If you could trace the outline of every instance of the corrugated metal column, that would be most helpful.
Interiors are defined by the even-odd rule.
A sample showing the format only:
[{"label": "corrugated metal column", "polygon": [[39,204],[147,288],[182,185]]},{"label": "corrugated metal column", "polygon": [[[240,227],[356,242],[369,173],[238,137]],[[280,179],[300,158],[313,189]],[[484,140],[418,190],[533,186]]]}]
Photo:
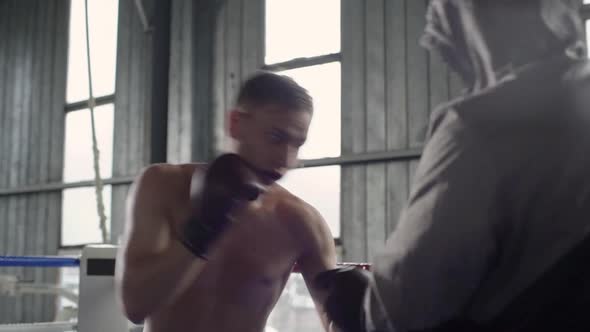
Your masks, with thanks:
[{"label": "corrugated metal column", "polygon": [[214,73],[215,61],[221,61],[215,55],[215,33],[222,7],[225,1],[215,0],[198,0],[193,3],[193,14],[194,22],[191,39],[193,43],[192,79],[192,90],[193,100],[192,107],[191,160],[196,161],[207,161],[215,154],[213,141],[214,113]]},{"label": "corrugated metal column", "polygon": [[264,14],[265,0],[225,0],[218,15],[215,30],[214,55],[213,94],[213,117],[211,122],[213,126],[211,144],[216,154],[230,147],[226,129],[227,111],[233,107],[235,96],[242,82],[249,76],[264,66]]},{"label": "corrugated metal column", "polygon": [[[365,122],[366,118],[365,98],[366,77],[365,70],[366,66],[365,53],[365,2],[353,0],[342,0],[341,8],[342,12],[342,77],[342,154],[353,154],[366,152]],[[367,251],[366,188],[366,165],[342,167],[341,176],[341,235],[343,247],[343,259],[349,261],[362,261],[367,259]]]},{"label": "corrugated metal column", "polygon": [[192,83],[193,71],[188,69],[192,67],[194,55],[193,40],[193,8],[197,2],[192,0],[173,0],[172,5],[172,19],[171,30],[169,84],[168,133],[167,161],[171,163],[185,163],[191,160],[192,139],[191,135],[192,129],[193,88]]},{"label": "corrugated metal column", "polygon": [[[114,114],[113,153],[113,177],[119,177],[136,176],[140,170],[150,162],[151,147],[152,95],[153,50],[152,33],[145,31],[136,7],[133,1],[119,1],[116,86],[116,94]],[[129,184],[118,184],[112,186],[111,227],[111,242],[116,243],[123,230],[124,222],[125,203]],[[156,1],[152,0],[142,1],[147,16],[151,17]]]},{"label": "corrugated metal column", "polygon": [[217,37],[219,27],[224,28],[224,17],[226,1],[218,0],[174,0],[172,4],[172,28],[169,100],[168,135],[168,162],[175,163],[182,163],[208,160],[215,152],[215,132],[217,117],[217,110],[220,106],[220,99],[216,97],[219,93],[223,94],[225,88],[219,88],[216,84],[219,72],[216,68],[225,64],[225,58],[216,51],[220,47],[225,48],[224,41]]},{"label": "corrugated metal column", "polygon": [[[407,110],[408,104],[406,80],[408,69],[406,65],[406,1],[386,1],[385,16],[385,26],[386,78],[387,128],[387,149],[392,150],[408,148],[408,133],[408,115]],[[396,227],[400,212],[408,197],[408,162],[390,162],[387,166],[387,195],[385,203],[387,210],[385,235],[389,234]]]},{"label": "corrugated metal column", "polygon": [[152,51],[152,85],[151,106],[150,141],[150,163],[161,163],[166,162],[167,156],[168,101],[170,57],[171,7],[171,0],[156,0],[153,12]]}]

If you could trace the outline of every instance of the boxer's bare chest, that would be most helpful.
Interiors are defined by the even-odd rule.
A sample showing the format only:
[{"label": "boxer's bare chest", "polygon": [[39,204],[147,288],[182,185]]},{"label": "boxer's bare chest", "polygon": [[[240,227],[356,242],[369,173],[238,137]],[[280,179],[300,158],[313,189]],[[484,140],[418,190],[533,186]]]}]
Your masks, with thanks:
[{"label": "boxer's bare chest", "polygon": [[[199,277],[187,293],[182,296],[183,301],[211,296],[216,299],[212,302],[230,301],[234,304],[240,303],[254,307],[265,307],[277,299],[302,248],[289,227],[289,223],[279,217],[273,207],[277,198],[271,193],[262,198],[259,202],[250,205],[235,215],[235,219],[231,226],[211,249],[207,265]],[[173,218],[175,227],[180,228],[188,217],[188,199],[184,202],[179,201],[178,209]]]},{"label": "boxer's bare chest", "polygon": [[[210,251],[209,260],[204,269],[192,285],[172,303],[155,316],[151,323],[152,327],[173,325],[183,327],[183,331],[261,331],[267,316],[280,295],[289,276],[293,265],[303,249],[286,222],[277,215],[272,207],[278,198],[272,194],[265,194],[263,199],[249,206],[235,216],[235,222]],[[169,184],[167,192],[170,219],[172,232],[180,232],[189,215],[190,207],[187,180],[190,178],[186,177]]]}]

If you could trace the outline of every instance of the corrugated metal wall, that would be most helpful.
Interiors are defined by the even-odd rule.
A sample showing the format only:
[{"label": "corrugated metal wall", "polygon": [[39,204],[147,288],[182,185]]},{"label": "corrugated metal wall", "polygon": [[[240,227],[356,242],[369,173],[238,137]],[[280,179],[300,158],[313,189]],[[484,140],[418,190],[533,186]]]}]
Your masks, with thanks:
[{"label": "corrugated metal wall", "polygon": [[[69,2],[57,0],[37,1],[5,0],[0,3],[0,189],[62,181],[65,92],[66,76]],[[28,254],[45,255],[57,254],[61,213],[61,192],[8,196],[0,196],[0,253],[7,255],[24,255]],[[41,321],[54,319],[54,296],[24,296],[20,297],[0,297],[0,323]],[[0,270],[0,274],[5,273],[18,276],[24,280],[55,282],[57,277],[55,269],[33,269],[9,268]]]},{"label": "corrugated metal wall", "polygon": [[[119,5],[117,52],[116,93],[114,115],[113,177],[134,176],[149,162],[150,142],[149,132],[150,128],[151,96],[152,82],[151,78],[152,70],[152,34],[145,32],[136,7],[134,1],[120,0]],[[113,185],[112,191],[111,226],[112,241],[116,242],[123,227],[126,196],[129,188],[128,184]],[[147,13],[151,14],[153,6],[153,0],[143,2]]]},{"label": "corrugated metal wall", "polygon": [[[434,106],[456,94],[459,88],[456,78],[451,76],[443,63],[420,47],[418,41],[424,28],[426,0],[374,0],[368,1],[342,0],[342,97],[342,154],[350,154],[421,147],[424,142],[430,112]],[[344,259],[354,261],[365,261],[371,257],[395,226],[401,209],[405,203],[417,161],[405,161],[373,164],[365,166],[347,166],[342,169],[341,207],[343,252]]]}]

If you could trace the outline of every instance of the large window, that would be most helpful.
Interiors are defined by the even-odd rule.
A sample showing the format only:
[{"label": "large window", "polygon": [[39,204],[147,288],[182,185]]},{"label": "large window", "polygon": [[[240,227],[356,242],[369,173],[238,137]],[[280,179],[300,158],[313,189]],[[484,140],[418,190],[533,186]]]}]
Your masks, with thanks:
[{"label": "large window", "polygon": [[[266,0],[265,13],[265,68],[291,77],[309,91],[314,101],[314,115],[309,129],[307,143],[300,149],[299,158],[305,160],[341,156],[341,77],[340,54],[340,0]],[[337,239],[340,237],[340,165],[335,162],[326,166],[294,169],[290,171],[279,183],[287,189],[319,210],[329,225],[333,236]],[[302,275],[292,274],[278,302],[268,320],[267,331],[319,331],[323,330],[312,300],[308,293]]]},{"label": "large window", "polygon": [[[64,182],[69,183],[94,180],[94,164],[91,123],[88,66],[87,57],[85,0],[71,0],[68,64],[65,123],[64,169],[63,174]],[[91,71],[94,98],[99,100],[94,110],[94,115],[97,143],[100,158],[99,166],[102,178],[110,178],[112,174],[114,100],[118,10],[118,0],[88,0],[88,17]],[[66,247],[103,242],[97,206],[97,196],[93,184],[85,186],[67,189],[63,191],[61,232],[61,247]],[[105,186],[103,192],[105,213],[108,219],[110,215],[111,186]]]},{"label": "large window", "polygon": [[[314,100],[315,111],[308,135],[307,143],[301,148],[299,157],[304,160],[340,156],[341,80],[340,57],[340,0],[267,0],[265,8],[265,68],[291,77],[309,91]],[[287,189],[318,209],[329,225],[334,237],[340,237],[340,166],[335,162],[333,165],[292,170],[279,182]]]}]

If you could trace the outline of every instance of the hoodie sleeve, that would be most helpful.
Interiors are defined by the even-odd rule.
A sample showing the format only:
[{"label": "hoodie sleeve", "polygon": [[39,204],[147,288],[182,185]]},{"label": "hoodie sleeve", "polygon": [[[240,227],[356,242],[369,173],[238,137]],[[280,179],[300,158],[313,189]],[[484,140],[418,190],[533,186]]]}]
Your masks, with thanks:
[{"label": "hoodie sleeve", "polygon": [[368,331],[401,331],[418,330],[435,326],[457,315],[467,302],[480,282],[496,252],[496,243],[493,229],[496,217],[493,213],[498,178],[486,152],[486,147],[467,131],[455,111],[440,112],[440,118],[433,120],[432,135],[425,149],[418,168],[409,201],[394,232],[390,235],[383,250],[373,260],[373,279],[365,300],[365,309]]}]

